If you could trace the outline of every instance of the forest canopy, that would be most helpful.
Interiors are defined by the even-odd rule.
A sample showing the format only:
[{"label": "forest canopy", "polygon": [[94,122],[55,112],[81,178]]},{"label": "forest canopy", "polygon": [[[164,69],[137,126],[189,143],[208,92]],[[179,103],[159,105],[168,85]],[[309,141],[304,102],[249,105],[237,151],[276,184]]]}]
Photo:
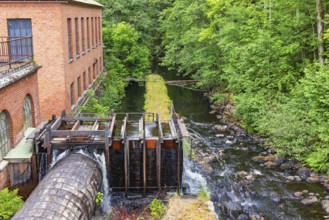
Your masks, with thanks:
[{"label": "forest canopy", "polygon": [[[138,44],[147,47],[152,61],[156,64],[177,70],[178,73],[199,81],[198,86],[203,89],[212,92],[214,96],[219,96],[218,91],[233,94],[232,101],[236,107],[235,116],[249,132],[257,132],[265,137],[268,143],[280,153],[292,156],[309,165],[315,170],[329,173],[329,67],[326,61],[328,54],[325,48],[329,46],[329,29],[327,25],[329,18],[327,2],[319,0],[201,0],[133,0],[119,0],[115,1],[99,0],[104,6],[103,25],[105,30],[122,22],[138,32]],[[113,48],[109,57],[120,51]],[[111,41],[104,38],[105,45]]]}]

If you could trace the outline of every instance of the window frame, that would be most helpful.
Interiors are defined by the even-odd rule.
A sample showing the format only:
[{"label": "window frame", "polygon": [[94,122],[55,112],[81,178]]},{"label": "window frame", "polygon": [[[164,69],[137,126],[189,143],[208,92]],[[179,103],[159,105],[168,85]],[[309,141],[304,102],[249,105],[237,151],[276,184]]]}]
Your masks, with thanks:
[{"label": "window frame", "polygon": [[26,95],[24,99],[23,111],[24,117],[24,131],[26,131],[29,127],[33,127],[33,106],[31,98],[29,95]]},{"label": "window frame", "polygon": [[72,42],[73,44],[72,39],[72,20],[71,18],[67,18],[67,24],[68,40],[68,57],[70,62],[74,61],[73,60],[73,47]]},{"label": "window frame", "polygon": [[79,18],[75,18],[75,40],[76,48],[75,46],[76,52],[76,57],[79,58],[80,56],[80,43],[79,28]]},{"label": "window frame", "polygon": [[81,46],[82,54],[85,54],[85,24],[84,19],[85,18],[81,17],[81,23],[80,21],[81,27],[81,38],[82,42]]},{"label": "window frame", "polygon": [[10,150],[11,148],[11,125],[9,113],[5,110],[4,110],[0,112],[0,161],[3,159]]},{"label": "window frame", "polygon": [[73,81],[70,85],[70,100],[71,106],[75,105],[75,96],[74,87],[74,83]]}]

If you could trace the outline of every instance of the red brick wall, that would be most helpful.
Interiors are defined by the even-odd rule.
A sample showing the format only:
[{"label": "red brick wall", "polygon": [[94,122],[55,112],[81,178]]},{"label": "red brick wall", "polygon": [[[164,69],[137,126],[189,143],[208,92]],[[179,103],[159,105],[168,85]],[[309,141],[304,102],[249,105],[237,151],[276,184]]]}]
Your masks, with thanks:
[{"label": "red brick wall", "polygon": [[[68,4],[62,6],[62,17],[63,35],[64,61],[65,76],[66,88],[66,110],[69,111],[72,109],[71,103],[70,92],[70,87],[71,83],[74,83],[74,98],[76,105],[78,102],[78,96],[77,92],[78,88],[78,77],[82,78],[81,79],[80,84],[81,92],[83,95],[83,73],[86,72],[86,80],[87,88],[92,85],[95,79],[94,80],[92,76],[92,82],[90,85],[88,82],[88,67],[92,68],[91,69],[91,76],[93,73],[93,65],[96,61],[98,64],[98,70],[95,70],[96,76],[100,73],[99,69],[103,68],[100,64],[99,57],[103,58],[102,42],[101,38],[99,42],[99,34],[101,37],[101,30],[99,30],[99,22],[101,25],[102,9],[95,7],[88,7],[81,5],[72,5]],[[68,45],[67,18],[71,18],[72,25],[72,38],[73,60],[69,61]],[[79,42],[79,56],[76,56],[76,49],[75,26],[75,18],[78,18]],[[81,29],[82,31],[81,22],[82,17],[84,21],[83,23],[85,35],[85,51],[86,52],[82,53],[82,43]],[[88,50],[87,45],[87,27],[86,22],[88,17],[89,18],[89,22],[90,50]],[[93,18],[94,28],[94,46],[92,46],[92,37],[91,18]],[[97,45],[95,37],[96,39],[95,17],[97,21]]]},{"label": "red brick wall", "polygon": [[[38,87],[37,85],[38,81],[37,77],[37,73],[35,72],[1,89],[0,90],[0,112],[6,110],[9,115],[10,121],[10,125],[11,145],[13,146],[17,145],[22,138],[24,134],[24,117],[23,110],[24,102],[26,95],[30,96],[32,103],[33,125],[37,125],[40,121],[39,105],[38,94]],[[2,171],[0,171],[0,189],[4,188],[9,186],[9,179],[8,166]]]},{"label": "red brick wall", "polygon": [[8,166],[2,171],[0,171],[0,190],[6,187],[9,187],[10,185],[9,169],[9,166]]},{"label": "red brick wall", "polygon": [[11,123],[11,140],[13,147],[20,141],[23,136],[24,118],[23,110],[24,102],[26,95],[30,95],[32,103],[32,107],[34,111],[34,125],[37,125],[40,121],[39,105],[38,94],[38,89],[37,82],[38,84],[37,72],[32,74],[24,77],[18,81],[7,86],[1,89],[0,90],[0,112],[6,109],[9,114]]},{"label": "red brick wall", "polygon": [[0,5],[0,35],[6,36],[8,35],[7,26],[7,19],[29,18],[32,22],[33,47],[34,51],[34,59],[36,63],[42,65],[42,67],[38,72],[38,84],[40,104],[41,120],[49,119],[52,114],[57,114],[65,107],[65,103],[63,99],[65,96],[65,89],[63,85],[65,81],[63,65],[64,65],[63,54],[63,49],[61,44],[62,40],[62,26],[60,21],[61,17],[60,4],[55,3],[4,3]]},{"label": "red brick wall", "polygon": [[[42,120],[50,119],[53,114],[59,115],[62,109],[71,110],[70,91],[70,84],[74,81],[75,89],[75,103],[77,103],[77,79],[80,75],[82,84],[83,72],[86,71],[86,77],[88,74],[88,67],[92,67],[93,63],[101,57],[103,57],[102,52],[102,47],[100,43],[88,52],[87,47],[84,55],[80,53],[80,57],[76,58],[75,45],[75,28],[74,21],[77,17],[79,21],[80,51],[81,49],[81,17],[83,17],[85,23],[87,17],[98,17],[101,24],[102,9],[98,7],[87,6],[80,4],[44,3],[4,3],[0,5],[0,36],[7,36],[7,19],[28,18],[32,19],[32,27],[34,54],[36,63],[43,66],[38,72],[38,83],[40,106],[40,112]],[[72,18],[72,32],[73,62],[69,62],[68,53],[67,18]],[[96,29],[99,30],[99,22]],[[87,29],[85,24],[85,34]],[[84,39],[87,40],[87,34]],[[99,33],[96,37],[99,38]],[[90,25],[90,32],[92,30]]]}]

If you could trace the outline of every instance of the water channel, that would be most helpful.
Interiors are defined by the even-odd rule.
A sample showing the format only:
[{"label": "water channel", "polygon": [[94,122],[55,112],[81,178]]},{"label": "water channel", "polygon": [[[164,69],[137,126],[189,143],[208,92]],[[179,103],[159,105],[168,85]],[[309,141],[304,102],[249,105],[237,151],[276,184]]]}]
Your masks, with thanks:
[{"label": "water channel", "polygon": [[[249,215],[259,214],[265,217],[265,219],[303,219],[308,220],[312,219],[316,220],[325,218],[325,213],[322,209],[319,203],[308,206],[302,205],[298,199],[294,197],[293,193],[297,191],[307,190],[316,194],[319,198],[323,198],[326,194],[322,185],[308,183],[304,181],[300,182],[287,182],[286,177],[289,171],[284,172],[278,169],[268,169],[251,160],[252,157],[260,154],[264,149],[253,141],[248,135],[239,135],[234,131],[231,130],[223,132],[219,132],[213,127],[220,124],[219,120],[214,115],[210,114],[209,101],[199,92],[175,86],[167,86],[169,96],[173,101],[176,112],[185,117],[186,121],[190,126],[189,130],[194,138],[194,143],[193,147],[199,149],[197,155],[200,161],[212,154],[219,155],[216,160],[212,161],[205,171],[201,163],[196,163],[195,168],[206,178],[208,187],[211,194],[211,198],[216,208],[216,213],[220,219],[249,219]],[[143,111],[144,99],[145,86],[140,86],[136,83],[131,83],[128,87],[121,111],[126,112]],[[255,178],[252,184],[246,184],[235,174],[239,171],[243,171],[254,174]],[[173,79],[173,74],[166,72],[162,75],[167,79]]]}]

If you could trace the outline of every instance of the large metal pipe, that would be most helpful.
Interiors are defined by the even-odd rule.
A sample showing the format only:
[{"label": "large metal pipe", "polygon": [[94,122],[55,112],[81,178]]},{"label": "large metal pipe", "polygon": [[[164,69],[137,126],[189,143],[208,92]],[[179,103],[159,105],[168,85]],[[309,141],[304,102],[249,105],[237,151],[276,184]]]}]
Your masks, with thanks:
[{"label": "large metal pipe", "polygon": [[16,215],[12,218],[13,220],[34,219],[63,219],[67,220],[78,219],[91,219],[95,208],[95,201],[102,182],[102,175],[101,170],[97,162],[84,155],[76,153],[73,153],[68,156],[57,163],[44,178],[26,201],[23,206]]}]

